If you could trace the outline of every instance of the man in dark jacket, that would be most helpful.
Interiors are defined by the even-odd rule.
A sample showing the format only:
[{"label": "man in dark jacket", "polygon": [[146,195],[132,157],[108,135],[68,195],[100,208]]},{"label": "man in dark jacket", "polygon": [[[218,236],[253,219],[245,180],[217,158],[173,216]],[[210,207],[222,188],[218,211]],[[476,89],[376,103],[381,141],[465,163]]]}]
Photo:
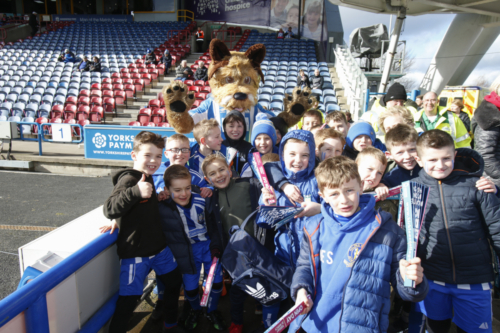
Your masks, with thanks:
[{"label": "man in dark jacket", "polygon": [[184,81],[194,74],[189,66],[187,66],[187,62],[186,60],[182,60],[180,65],[176,68],[176,76],[175,80],[179,80]]},{"label": "man in dark jacket", "polygon": [[28,23],[32,30],[31,35],[31,37],[34,37],[38,30],[38,27],[37,14],[38,13],[34,12],[33,13],[29,15],[29,23]]},{"label": "man in dark jacket", "polygon": [[168,49],[166,49],[163,56],[162,55],[161,63],[165,66],[165,70],[164,75],[168,74],[172,65],[172,57]]},{"label": "man in dark jacket", "polygon": [[500,96],[500,79],[496,79],[497,86],[492,86],[492,90],[491,94],[486,96],[474,113],[474,117],[472,118],[471,129],[474,134],[474,149],[480,153],[484,160],[484,173],[491,178],[496,185],[500,187]]},{"label": "man in dark jacket", "polygon": [[320,76],[320,72],[317,68],[314,73],[315,74],[310,81],[311,81],[311,89],[322,89],[324,81],[323,77]]},{"label": "man in dark jacket", "polygon": [[422,134],[417,141],[417,161],[422,169],[413,181],[430,187],[420,233],[417,256],[422,259],[422,266],[429,281],[429,293],[424,301],[417,303],[416,309],[427,316],[427,332],[448,332],[452,320],[458,327],[457,332],[477,332],[491,327],[491,282],[494,278],[490,245],[498,255],[500,251],[500,202],[494,194],[485,192],[476,188],[476,183],[483,172],[483,158],[474,150],[462,148],[455,150],[453,138],[446,132],[439,130],[431,130]]},{"label": "man in dark jacket", "polygon": [[78,64],[78,71],[81,72],[89,71],[90,67],[90,63],[87,56],[84,56],[82,61]]},{"label": "man in dark jacket", "polygon": [[204,62],[202,60],[200,63],[199,61],[199,66],[196,71],[194,75],[194,79],[196,80],[200,80],[207,81],[208,79],[208,70],[205,66]]},{"label": "man in dark jacket", "polygon": [[156,57],[153,51],[153,50],[148,49],[147,52],[145,59],[145,64],[155,64],[156,66],[157,60],[156,62]]}]

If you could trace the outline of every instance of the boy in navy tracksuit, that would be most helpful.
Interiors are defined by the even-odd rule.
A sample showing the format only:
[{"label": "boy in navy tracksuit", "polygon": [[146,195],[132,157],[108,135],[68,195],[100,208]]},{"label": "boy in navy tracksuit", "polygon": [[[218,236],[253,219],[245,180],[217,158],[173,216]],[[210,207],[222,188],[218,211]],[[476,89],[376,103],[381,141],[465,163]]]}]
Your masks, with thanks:
[{"label": "boy in navy tracksuit", "polygon": [[185,331],[177,326],[177,305],[182,281],[180,273],[162,230],[158,206],[158,201],[151,176],[158,168],[161,163],[164,141],[162,137],[154,133],[143,131],[135,136],[131,155],[134,162],[133,169],[120,170],[113,175],[114,190],[103,206],[104,215],[109,219],[117,220],[109,226],[101,227],[101,233],[111,229],[111,233],[119,226],[118,238],[116,244],[121,267],[119,297],[116,304],[116,308],[110,324],[109,333],[123,333],[127,331],[128,322],[143,292],[143,283],[150,270],[154,269],[158,280],[162,281],[168,286],[164,292],[169,301],[165,301],[164,312],[164,329],[172,333]]},{"label": "boy in navy tracksuit", "polygon": [[[152,176],[159,202],[167,199],[169,195],[168,190],[163,189],[165,186],[163,177],[166,169],[172,165],[181,165],[187,167],[187,163],[190,156],[190,150],[189,139],[185,136],[181,134],[174,134],[166,139],[166,146],[164,154],[169,159],[164,163],[162,163],[156,172]],[[191,175],[191,184],[204,199],[212,194],[212,189],[205,180],[197,171],[188,168]],[[157,320],[162,316],[163,310],[163,297],[165,287],[161,280],[157,280],[158,296],[158,300],[153,311],[151,316],[153,320]]]},{"label": "boy in navy tracksuit", "polygon": [[276,147],[277,138],[276,129],[275,129],[272,121],[264,114],[257,115],[257,120],[254,125],[252,131],[251,141],[253,146],[248,153],[247,160],[248,161],[243,168],[241,174],[241,178],[250,178],[255,176],[251,166],[253,162],[254,158],[253,153],[258,152],[261,156],[270,153],[278,153],[278,147]]},{"label": "boy in navy tracksuit", "polygon": [[[205,209],[205,199],[196,193],[191,193],[191,174],[185,166],[173,165],[166,169],[164,176],[164,183],[170,194],[170,199],[160,202],[159,207],[162,228],[170,248],[175,258],[180,271],[184,285],[185,295],[191,306],[191,310],[185,324],[186,329],[190,330],[195,328],[202,312],[200,304],[199,289],[199,282],[201,266],[203,263],[205,275],[209,272],[213,257],[221,258],[221,245],[217,232],[206,225],[213,225],[208,221],[215,217]],[[217,330],[225,330],[226,326],[220,313],[216,311],[223,287],[222,272],[222,265],[219,264],[215,272],[214,281],[208,302],[207,317]]]},{"label": "boy in navy tracksuit", "polygon": [[[291,324],[289,331],[294,332],[301,326],[305,332],[386,332],[389,323],[390,299],[390,285],[398,290],[403,299],[414,301],[421,301],[427,294],[428,284],[423,274],[419,258],[405,261],[406,244],[404,231],[395,224],[388,213],[374,211],[375,199],[372,195],[362,195],[363,186],[355,163],[343,156],[337,156],[323,161],[315,171],[322,201],[321,214],[310,218],[305,226],[296,270],[293,277],[291,289],[292,298],[298,303],[305,302],[307,317],[301,316]],[[404,287],[404,276],[416,282],[416,289]]]},{"label": "boy in navy tracksuit", "polygon": [[457,327],[457,332],[492,332],[491,282],[494,279],[490,246],[500,255],[500,202],[494,194],[479,190],[476,183],[484,170],[483,158],[474,150],[463,148],[455,150],[453,138],[446,132],[439,130],[431,130],[422,134],[417,141],[417,161],[422,169],[414,181],[431,187],[423,219],[417,250],[429,282],[429,293],[423,301],[416,304],[416,309],[427,316],[427,332],[448,332],[452,318]]}]

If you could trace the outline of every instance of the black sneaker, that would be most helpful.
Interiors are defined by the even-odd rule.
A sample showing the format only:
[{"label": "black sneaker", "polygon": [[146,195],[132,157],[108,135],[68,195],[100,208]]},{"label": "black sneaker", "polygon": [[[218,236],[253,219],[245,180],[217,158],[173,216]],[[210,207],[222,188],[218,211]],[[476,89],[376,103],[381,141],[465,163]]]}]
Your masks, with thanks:
[{"label": "black sneaker", "polygon": [[177,325],[173,327],[168,329],[165,327],[164,326],[162,332],[165,333],[187,333],[187,331],[178,325]]},{"label": "black sneaker", "polygon": [[206,315],[207,319],[211,322],[216,330],[222,331],[227,329],[227,326],[224,321],[220,312],[216,310],[211,312]]},{"label": "black sneaker", "polygon": [[151,314],[151,318],[153,321],[157,321],[163,318],[163,300],[157,300],[157,301],[153,310]]},{"label": "black sneaker", "polygon": [[200,315],[201,317],[202,311],[203,310],[194,310],[192,308],[185,322],[185,328],[188,330],[193,330],[197,326]]}]

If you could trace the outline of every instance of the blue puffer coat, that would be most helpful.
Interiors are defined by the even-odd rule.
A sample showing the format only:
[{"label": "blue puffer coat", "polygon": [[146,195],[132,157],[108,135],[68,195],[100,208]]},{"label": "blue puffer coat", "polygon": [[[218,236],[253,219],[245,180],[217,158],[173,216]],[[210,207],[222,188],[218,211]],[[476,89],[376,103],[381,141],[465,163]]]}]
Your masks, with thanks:
[{"label": "blue puffer coat", "polygon": [[[321,202],[318,193],[318,185],[314,174],[315,162],[315,148],[314,137],[309,131],[299,130],[295,130],[287,133],[282,139],[279,149],[280,162],[276,162],[266,163],[265,167],[267,175],[271,184],[276,183],[274,177],[282,178],[284,176],[289,183],[298,187],[303,197],[310,196],[311,201],[317,203]],[[275,236],[276,256],[288,265],[294,266],[299,255],[300,247],[300,241],[302,240],[303,228],[308,217],[295,219],[279,229]],[[296,173],[289,170],[285,167],[283,150],[287,140],[292,138],[306,142],[309,147],[310,154],[307,168]],[[294,206],[280,189],[275,189],[275,193],[277,198],[277,206]],[[266,224],[259,225],[264,228],[269,226]],[[261,196],[260,204],[263,204]]]},{"label": "blue puffer coat", "polygon": [[[391,284],[404,300],[416,302],[423,300],[428,292],[428,283],[426,278],[414,289],[404,287],[404,283],[399,270],[399,261],[405,258],[406,250],[406,240],[404,231],[393,222],[390,214],[382,211],[376,212],[374,209],[375,201],[372,197],[357,216],[366,219],[366,226],[371,228],[376,220],[375,226],[360,248],[359,254],[352,267],[347,281],[338,281],[344,284],[342,297],[340,301],[340,313],[328,313],[328,308],[333,309],[336,299],[329,295],[329,290],[323,290],[323,296],[315,293],[321,271],[321,263],[320,259],[322,248],[319,241],[323,223],[338,224],[333,218],[326,213],[325,202],[322,207],[322,214],[310,218],[305,228],[299,256],[291,287],[291,295],[294,300],[299,289],[304,288],[313,297],[314,305],[310,313],[303,322],[303,328],[308,332],[387,332],[389,321]],[[295,332],[304,318],[301,316],[290,325],[290,332]],[[315,311],[321,313],[320,317],[327,318],[321,321]],[[332,322],[334,316],[336,320]]]}]

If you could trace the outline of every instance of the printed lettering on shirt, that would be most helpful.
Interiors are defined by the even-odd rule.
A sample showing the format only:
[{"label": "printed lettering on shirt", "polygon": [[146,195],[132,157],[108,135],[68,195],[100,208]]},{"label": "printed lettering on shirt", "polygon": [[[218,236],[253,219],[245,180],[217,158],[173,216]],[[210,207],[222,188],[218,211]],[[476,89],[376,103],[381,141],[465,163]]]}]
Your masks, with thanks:
[{"label": "printed lettering on shirt", "polygon": [[355,264],[354,263],[358,257],[362,246],[364,244],[360,243],[356,243],[352,245],[351,246],[348,251],[347,255],[347,259],[348,260],[344,259],[344,263],[346,266],[347,267],[351,267]]}]

